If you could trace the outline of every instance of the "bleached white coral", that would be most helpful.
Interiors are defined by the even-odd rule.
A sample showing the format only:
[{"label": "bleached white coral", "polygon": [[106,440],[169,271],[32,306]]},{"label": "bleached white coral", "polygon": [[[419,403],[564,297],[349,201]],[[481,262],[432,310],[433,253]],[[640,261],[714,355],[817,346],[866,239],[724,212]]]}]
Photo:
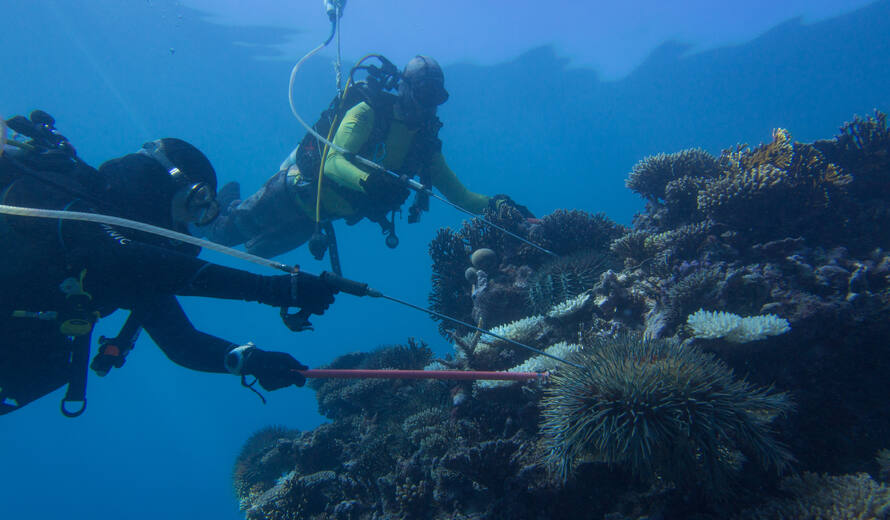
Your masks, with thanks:
[{"label": "bleached white coral", "polygon": [[687,324],[690,328],[694,337],[702,339],[713,339],[722,338],[733,343],[744,343],[764,339],[769,336],[775,336],[788,332],[791,328],[788,321],[772,314],[743,317],[728,312],[713,312],[700,310],[687,317]]},{"label": "bleached white coral", "polygon": [[[536,372],[553,371],[558,367],[559,361],[551,357],[543,355],[536,355],[519,365],[507,370],[507,372]],[[543,351],[549,355],[564,359],[571,353],[579,351],[581,347],[576,344],[570,344],[565,342],[561,342],[553,345]],[[485,389],[510,385],[516,383],[516,381],[502,380],[483,380],[476,383],[477,387]]]},{"label": "bleached white coral", "polygon": [[[433,371],[448,370],[450,368],[438,361],[432,361],[423,368],[423,370]],[[458,351],[459,353],[462,351]]]},{"label": "bleached white coral", "polygon": [[[498,326],[492,329],[492,332],[510,339],[516,340],[527,337],[535,332],[539,327],[543,316],[539,315],[527,317],[504,325]],[[497,339],[489,336],[488,338],[498,341]]]},{"label": "bleached white coral", "polygon": [[[540,331],[544,317],[540,315],[535,315],[516,321],[493,328],[491,332],[499,336],[515,341],[525,343]],[[479,354],[504,342],[504,341],[496,337],[484,333],[477,344],[474,353]]]},{"label": "bleached white coral", "polygon": [[740,327],[742,318],[735,314],[724,312],[710,312],[701,309],[687,317],[687,325],[690,327],[694,337],[702,339],[717,339],[726,336],[732,331]]},{"label": "bleached white coral", "polygon": [[592,292],[586,291],[577,296],[554,306],[548,311],[547,316],[554,319],[559,319],[567,317],[581,310],[590,298]]}]

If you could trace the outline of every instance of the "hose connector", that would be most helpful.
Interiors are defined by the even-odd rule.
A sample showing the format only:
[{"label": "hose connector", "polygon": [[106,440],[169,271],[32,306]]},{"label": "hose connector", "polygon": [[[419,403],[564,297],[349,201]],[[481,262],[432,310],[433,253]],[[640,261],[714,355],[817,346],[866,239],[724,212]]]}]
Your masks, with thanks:
[{"label": "hose connector", "polygon": [[324,0],[324,4],[325,10],[330,20],[334,22],[339,14],[340,17],[342,17],[344,7],[345,9],[346,0]]}]

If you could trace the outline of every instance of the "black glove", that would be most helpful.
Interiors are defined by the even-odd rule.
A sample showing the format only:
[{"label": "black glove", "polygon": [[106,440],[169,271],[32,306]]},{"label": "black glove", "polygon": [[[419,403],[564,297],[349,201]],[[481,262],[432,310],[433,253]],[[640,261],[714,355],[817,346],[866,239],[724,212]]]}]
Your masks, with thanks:
[{"label": "black glove", "polygon": [[503,194],[499,194],[489,198],[489,206],[494,212],[499,213],[502,209],[511,208],[517,210],[524,218],[535,218],[534,214],[525,206],[517,203],[508,196]]},{"label": "black glove", "polygon": [[318,276],[307,273],[301,271],[291,277],[291,285],[292,306],[305,310],[314,314],[321,315],[334,301],[334,296],[339,290],[329,285]]},{"label": "black glove", "polygon": [[372,172],[366,179],[359,182],[366,194],[365,206],[372,213],[384,213],[399,208],[406,200],[410,194],[405,182],[388,174],[377,172]]},{"label": "black glove", "polygon": [[233,349],[226,355],[225,362],[226,367],[229,371],[238,375],[252,375],[256,377],[262,387],[269,392],[291,385],[302,387],[305,383],[305,377],[299,371],[309,369],[290,355],[285,353],[264,351],[249,343]]}]

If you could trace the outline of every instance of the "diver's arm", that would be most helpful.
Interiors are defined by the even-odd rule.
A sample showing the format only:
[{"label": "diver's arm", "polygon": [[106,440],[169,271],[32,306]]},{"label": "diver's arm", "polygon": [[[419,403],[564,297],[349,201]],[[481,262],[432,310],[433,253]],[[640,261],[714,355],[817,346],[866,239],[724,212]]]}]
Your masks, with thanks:
[{"label": "diver's arm", "polygon": [[225,356],[238,345],[202,332],[194,328],[175,297],[171,295],[164,295],[155,297],[141,303],[136,310],[145,330],[170,360],[189,369],[207,372],[222,373],[228,372],[224,364]]},{"label": "diver's arm", "polygon": [[[353,154],[358,154],[369,138],[373,129],[375,115],[373,109],[365,103],[360,103],[347,111],[333,139],[333,143]],[[328,153],[324,168],[325,180],[331,180],[346,188],[360,192],[364,191],[360,182],[368,178],[368,173],[359,168],[340,152],[331,148]]]},{"label": "diver's arm", "polygon": [[87,287],[92,283],[98,284],[116,301],[129,301],[130,295],[153,294],[171,294],[251,301],[279,307],[293,305],[292,275],[264,276],[215,264],[172,250],[148,244],[129,238],[126,230],[88,223],[64,221],[61,227],[64,242],[74,255],[81,257],[81,261],[87,269]]},{"label": "diver's arm", "polygon": [[481,214],[485,208],[489,206],[489,197],[471,191],[465,187],[454,173],[448,166],[442,154],[438,153],[434,157],[430,165],[431,179],[434,187],[441,191],[444,196],[450,201],[464,208],[477,214]]}]

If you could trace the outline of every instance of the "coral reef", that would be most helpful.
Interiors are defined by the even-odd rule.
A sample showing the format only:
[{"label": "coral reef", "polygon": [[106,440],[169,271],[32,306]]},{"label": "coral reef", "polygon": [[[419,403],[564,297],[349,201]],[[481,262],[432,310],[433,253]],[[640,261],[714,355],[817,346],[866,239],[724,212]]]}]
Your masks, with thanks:
[{"label": "coral reef", "polygon": [[[508,207],[485,217],[558,253],[559,261],[474,219],[455,230],[441,229],[429,247],[433,266],[432,308],[496,332],[500,338],[442,323],[439,331],[453,343],[454,351],[437,359],[421,342],[342,356],[331,364],[340,367],[551,371],[551,382],[508,383],[381,380],[313,383],[321,410],[331,421],[310,431],[261,434],[235,465],[236,491],[249,518],[371,519],[388,518],[474,519],[523,518],[693,519],[742,518],[886,518],[886,489],[862,473],[888,480],[887,432],[890,428],[890,348],[890,138],[885,115],[879,113],[844,124],[838,137],[810,144],[796,142],[780,128],[765,145],[737,145],[714,157],[699,149],[647,158],[635,167],[627,184],[647,200],[629,230],[600,215],[564,210],[530,221]],[[515,341],[583,366],[579,369],[521,347]],[[743,316],[760,316],[754,329],[742,328]]]},{"label": "coral reef", "polygon": [[698,489],[714,494],[725,493],[732,474],[738,471],[738,460],[753,460],[764,468],[787,469],[792,457],[785,447],[771,435],[769,423],[778,416],[791,410],[788,395],[756,387],[742,380],[734,379],[732,371],[720,360],[695,348],[680,348],[678,343],[665,340],[642,340],[629,334],[617,338],[598,341],[571,359],[583,366],[566,368],[554,377],[553,385],[546,390],[542,405],[542,429],[547,463],[563,481],[567,480],[580,461],[592,459],[623,467],[646,480],[667,479],[688,492]]},{"label": "coral reef", "polygon": [[[472,282],[465,277],[465,271],[469,267],[468,256],[471,253],[460,236],[449,228],[442,228],[437,231],[436,236],[429,245],[429,253],[433,260],[432,290],[429,299],[431,308],[443,314],[465,321],[471,321],[472,302],[471,293]],[[447,336],[447,331],[454,325],[442,322],[439,327],[441,333]]]},{"label": "coral reef", "polygon": [[[400,410],[407,414],[415,410],[429,406],[425,392],[439,383],[427,381],[409,381],[378,379],[318,379],[311,382],[310,387],[316,390],[320,413],[331,419],[347,417],[360,413],[372,414],[381,409],[387,409],[397,403]],[[326,368],[343,369],[421,369],[431,361],[432,353],[426,345],[409,340],[408,345],[399,345],[383,347],[369,353],[357,353],[339,357]]]},{"label": "coral reef", "polygon": [[[578,210],[558,210],[532,223],[509,212],[505,215],[486,213],[486,217],[498,225],[553,251],[560,256],[559,260],[498,231],[478,219],[464,223],[461,230],[441,229],[430,245],[430,254],[433,260],[433,289],[429,299],[432,309],[463,321],[482,325],[489,328],[519,319],[538,309],[542,311],[592,286],[599,274],[615,262],[609,248],[610,243],[625,233],[625,229],[601,214],[592,215]],[[469,332],[466,328],[443,322],[439,328],[441,334],[449,340],[454,334],[464,335]],[[485,257],[496,259],[497,266],[490,259],[485,266],[470,265],[472,254],[486,249]],[[553,270],[553,277],[547,278],[547,269]]]},{"label": "coral reef", "polygon": [[778,128],[773,134],[773,141],[754,148],[742,145],[724,151],[717,159],[700,150],[689,150],[675,154],[650,157],[637,164],[627,180],[627,185],[648,199],[648,219],[660,229],[649,233],[664,232],[684,224],[697,224],[704,220],[744,230],[746,239],[757,240],[773,237],[782,238],[790,234],[821,236],[830,232],[840,236],[844,225],[841,215],[844,210],[848,186],[853,182],[853,176],[827,160],[819,148],[813,145],[793,142],[788,131]]},{"label": "coral reef", "polygon": [[290,470],[293,464],[293,455],[290,451],[290,441],[300,433],[281,426],[268,426],[254,433],[245,443],[236,460],[233,472],[233,484],[236,494],[241,498],[242,503],[251,501],[278,479],[283,474]]},{"label": "coral reef", "polygon": [[875,519],[890,519],[890,490],[885,485],[877,483],[867,474],[863,473],[853,475],[831,476],[805,472],[784,479],[780,485],[780,490],[785,496],[775,498],[765,504],[745,511],[733,517],[737,520],[782,519],[842,520]]},{"label": "coral reef", "polygon": [[850,189],[860,198],[865,199],[886,198],[890,192],[890,138],[890,130],[887,125],[887,115],[877,110],[873,116],[863,118],[856,116],[853,121],[844,124],[840,130],[840,134],[833,139],[814,142],[814,146],[830,160],[855,177],[856,183]]}]

